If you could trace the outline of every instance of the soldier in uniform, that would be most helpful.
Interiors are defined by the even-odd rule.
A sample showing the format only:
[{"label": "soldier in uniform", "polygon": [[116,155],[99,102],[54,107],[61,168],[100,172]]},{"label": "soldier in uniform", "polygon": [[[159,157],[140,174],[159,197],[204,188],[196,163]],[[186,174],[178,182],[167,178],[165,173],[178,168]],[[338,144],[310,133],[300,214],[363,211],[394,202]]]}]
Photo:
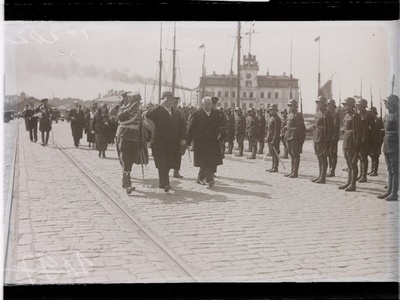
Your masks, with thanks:
[{"label": "soldier in uniform", "polygon": [[294,178],[298,178],[298,172],[300,161],[300,155],[302,152],[302,148],[305,138],[305,127],[304,120],[302,114],[298,112],[298,103],[295,99],[291,99],[288,104],[289,110],[290,112],[288,116],[287,123],[287,130],[285,138],[287,139],[288,152],[291,159],[291,173],[285,175],[285,177]]},{"label": "soldier in uniform", "polygon": [[[182,109],[178,108],[179,100],[180,102],[180,97],[173,97],[173,101],[174,105],[173,106],[177,112],[181,115],[181,126],[183,129],[186,134],[187,125],[185,117],[185,115]],[[183,154],[185,153],[186,145],[181,145],[180,149],[181,153],[181,155],[178,160],[179,160],[178,167],[174,169],[173,177],[176,178],[183,178],[183,177],[180,173],[181,159]]]},{"label": "soldier in uniform", "polygon": [[357,166],[359,151],[360,153],[361,144],[362,128],[360,115],[354,113],[355,103],[354,98],[348,97],[342,103],[344,107],[345,111],[345,115],[343,121],[343,151],[347,166],[348,174],[348,178],[346,184],[339,186],[339,189],[343,189],[346,191],[356,191],[356,183],[358,172],[358,164]]},{"label": "soldier in uniform", "polygon": [[272,155],[272,168],[266,171],[273,172],[278,172],[279,160],[279,146],[281,126],[281,118],[277,115],[278,109],[276,104],[273,104],[268,108],[270,115],[268,126],[268,130],[266,139],[269,147],[269,151]]},{"label": "soldier in uniform", "polygon": [[259,122],[257,117],[256,116],[256,112],[254,108],[250,108],[248,111],[248,116],[246,119],[246,132],[250,145],[251,155],[246,158],[251,159],[256,159],[257,149],[257,145],[260,133]]},{"label": "soldier in uniform", "polygon": [[233,114],[232,113],[230,108],[229,107],[226,111],[225,115],[226,131],[226,137],[225,141],[228,143],[228,147],[226,152],[224,153],[227,154],[232,154],[233,149],[234,145],[235,133],[235,119]]},{"label": "soldier in uniform", "polygon": [[284,149],[283,154],[281,157],[281,158],[286,159],[288,158],[288,152],[286,136],[287,126],[287,119],[288,113],[286,108],[285,108],[281,110],[282,120],[281,118],[281,123],[280,136],[283,146]]},{"label": "soldier in uniform", "polygon": [[[271,116],[270,117],[270,112],[269,108],[271,104],[269,104],[268,103],[267,108],[265,115],[265,121],[266,119],[265,126],[264,132],[267,133],[268,131],[268,125],[269,119]],[[271,156],[271,154],[268,148],[267,147],[267,151],[266,156]]]},{"label": "soldier in uniform", "polygon": [[370,176],[378,176],[379,159],[384,138],[384,125],[381,117],[378,117],[377,109],[375,107],[371,107],[370,113],[373,124],[371,132],[370,146],[369,151],[369,155],[371,158],[371,172],[367,174]]},{"label": "soldier in uniform", "polygon": [[130,100],[127,96],[127,92],[123,94],[123,98],[120,103],[116,105],[111,109],[110,114],[114,114],[117,109],[117,116],[119,123],[116,134],[116,148],[120,163],[123,169],[122,178],[122,186],[129,195],[136,188],[132,186],[130,174],[132,170],[132,166],[134,163],[138,165],[148,163],[148,155],[146,146],[143,137],[143,122],[139,108],[141,99],[140,94],[136,94]]},{"label": "soldier in uniform", "polygon": [[246,120],[242,113],[242,111],[240,107],[236,107],[235,110],[235,133],[237,144],[238,142],[239,153],[234,156],[240,157],[243,157],[244,144],[246,125]]},{"label": "soldier in uniform", "polygon": [[42,146],[47,146],[48,144],[49,137],[49,133],[52,129],[52,119],[51,121],[52,115],[52,109],[49,107],[47,98],[41,100],[42,104],[43,105],[41,105],[35,109],[35,114],[40,112],[41,114],[40,120],[39,123],[39,131],[41,132]]},{"label": "soldier in uniform", "polygon": [[257,111],[257,118],[259,122],[259,132],[260,132],[258,141],[259,147],[257,154],[263,154],[265,143],[265,137],[266,131],[265,133],[266,121],[265,116],[262,108],[259,108]]},{"label": "soldier in uniform", "polygon": [[313,182],[323,184],[326,182],[326,175],[328,166],[328,162],[327,157],[328,156],[333,133],[333,119],[331,113],[327,109],[327,100],[324,96],[320,96],[316,101],[318,106],[318,110],[315,117],[314,132],[314,145],[315,155],[317,156],[319,165],[319,176],[311,181]]},{"label": "soldier in uniform", "polygon": [[399,139],[398,141],[399,133],[399,96],[391,94],[393,95],[388,96],[387,100],[384,100],[387,111],[384,122],[384,127],[385,133],[384,137],[383,152],[384,152],[386,165],[387,165],[388,175],[387,191],[383,194],[378,196],[379,199],[384,199],[388,201],[398,201],[399,179]]},{"label": "soldier in uniform", "polygon": [[336,110],[336,105],[334,100],[333,99],[329,99],[327,103],[328,105],[328,110],[330,113],[333,119],[333,131],[332,138],[330,142],[330,144],[328,156],[328,161],[329,171],[326,176],[327,177],[335,177],[335,172],[337,163],[338,143],[340,136],[340,116],[338,112]]}]

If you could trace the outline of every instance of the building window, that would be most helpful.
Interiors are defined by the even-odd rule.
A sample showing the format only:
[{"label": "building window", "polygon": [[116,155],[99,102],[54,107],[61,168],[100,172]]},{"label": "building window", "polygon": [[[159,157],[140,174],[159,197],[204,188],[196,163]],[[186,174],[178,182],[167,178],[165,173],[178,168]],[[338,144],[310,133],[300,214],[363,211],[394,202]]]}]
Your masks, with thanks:
[{"label": "building window", "polygon": [[231,95],[232,93],[232,98],[235,98],[235,91],[232,91]]},{"label": "building window", "polygon": [[253,92],[249,92],[249,98],[253,98]]},{"label": "building window", "polygon": [[249,103],[249,108],[253,108],[253,103]]},{"label": "building window", "polygon": [[224,104],[224,108],[227,109],[228,107],[228,102],[225,102]]},{"label": "building window", "polygon": [[275,99],[279,98],[278,95],[279,97],[279,93],[277,92],[275,92]]},{"label": "building window", "polygon": [[222,96],[222,92],[220,91],[218,91],[218,97],[221,97]]},{"label": "building window", "polygon": [[217,105],[217,107],[221,107],[221,102],[218,102]]},{"label": "building window", "polygon": [[247,98],[247,92],[243,92],[243,97],[244,99]]},{"label": "building window", "polygon": [[225,91],[225,98],[228,98],[229,96],[229,91]]},{"label": "building window", "polygon": [[260,97],[263,98],[264,98],[264,92],[261,92],[261,93]]},{"label": "building window", "polygon": [[271,92],[268,92],[268,99],[271,99]]},{"label": "building window", "polygon": [[235,108],[235,103],[232,102],[231,105],[232,110],[236,109]]},{"label": "building window", "polygon": [[252,81],[246,81],[245,84],[246,87],[252,87]]},{"label": "building window", "polygon": [[242,107],[243,111],[246,111],[246,103],[242,103]]}]

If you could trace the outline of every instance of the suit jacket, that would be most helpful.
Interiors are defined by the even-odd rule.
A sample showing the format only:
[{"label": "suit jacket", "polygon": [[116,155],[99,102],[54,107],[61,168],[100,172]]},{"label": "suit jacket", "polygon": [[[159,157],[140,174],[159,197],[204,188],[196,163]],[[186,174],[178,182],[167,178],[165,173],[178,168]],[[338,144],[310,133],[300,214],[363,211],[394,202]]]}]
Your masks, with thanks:
[{"label": "suit jacket", "polygon": [[194,167],[213,167],[216,165],[222,165],[222,156],[218,137],[220,134],[220,130],[222,123],[220,113],[215,109],[211,109],[210,116],[208,116],[202,107],[201,107],[192,114],[189,120],[187,131],[187,143],[190,145],[193,140],[194,158]]},{"label": "suit jacket", "polygon": [[71,121],[71,128],[79,130],[82,130],[85,126],[85,120],[84,113],[83,109],[79,109],[79,113],[78,113],[76,108],[72,108],[69,113],[68,116],[68,117]]}]

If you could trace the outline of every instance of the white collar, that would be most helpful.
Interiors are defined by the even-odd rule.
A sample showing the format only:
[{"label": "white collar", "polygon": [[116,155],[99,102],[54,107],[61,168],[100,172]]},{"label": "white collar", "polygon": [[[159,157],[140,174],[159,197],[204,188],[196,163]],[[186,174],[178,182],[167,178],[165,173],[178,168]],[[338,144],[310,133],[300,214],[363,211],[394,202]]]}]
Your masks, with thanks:
[{"label": "white collar", "polygon": [[207,112],[204,108],[203,106],[204,113],[205,112],[209,117],[211,112],[211,109],[210,112]]}]

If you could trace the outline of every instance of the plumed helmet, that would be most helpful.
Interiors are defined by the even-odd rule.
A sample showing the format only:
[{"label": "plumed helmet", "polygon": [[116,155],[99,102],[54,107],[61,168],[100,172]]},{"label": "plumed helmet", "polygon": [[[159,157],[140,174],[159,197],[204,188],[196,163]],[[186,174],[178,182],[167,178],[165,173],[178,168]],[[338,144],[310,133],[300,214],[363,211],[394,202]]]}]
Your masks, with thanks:
[{"label": "plumed helmet", "polygon": [[323,96],[319,96],[317,100],[314,102],[320,103],[327,104],[327,99]]},{"label": "plumed helmet", "polygon": [[348,104],[349,105],[353,107],[355,107],[355,99],[351,97],[347,97],[343,102],[342,105]]},{"label": "plumed helmet", "polygon": [[296,100],[292,99],[288,102],[287,106],[293,106],[297,108],[298,106],[298,102]]},{"label": "plumed helmet", "polygon": [[390,105],[398,106],[399,104],[399,97],[396,95],[392,94],[388,96],[387,99],[383,100],[383,101],[388,103]]},{"label": "plumed helmet", "polygon": [[327,102],[328,105],[333,104],[334,107],[336,107],[336,105],[335,100],[331,99],[330,98]]}]

